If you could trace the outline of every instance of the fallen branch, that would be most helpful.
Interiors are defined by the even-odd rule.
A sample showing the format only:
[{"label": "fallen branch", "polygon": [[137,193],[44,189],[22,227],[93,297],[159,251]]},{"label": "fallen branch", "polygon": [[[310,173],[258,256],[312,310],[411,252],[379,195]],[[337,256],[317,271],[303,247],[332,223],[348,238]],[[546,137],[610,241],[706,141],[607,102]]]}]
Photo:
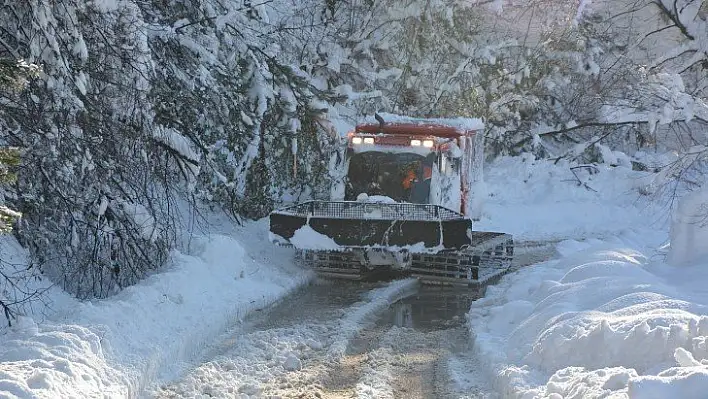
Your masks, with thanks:
[{"label": "fallen branch", "polygon": [[593,165],[577,165],[579,166],[570,167],[570,169],[577,181],[577,185],[585,188],[589,190],[594,192],[598,192],[598,191],[589,186],[587,183],[582,181],[579,176],[575,171],[579,169],[584,169],[588,170],[591,175],[599,173],[599,169]]}]

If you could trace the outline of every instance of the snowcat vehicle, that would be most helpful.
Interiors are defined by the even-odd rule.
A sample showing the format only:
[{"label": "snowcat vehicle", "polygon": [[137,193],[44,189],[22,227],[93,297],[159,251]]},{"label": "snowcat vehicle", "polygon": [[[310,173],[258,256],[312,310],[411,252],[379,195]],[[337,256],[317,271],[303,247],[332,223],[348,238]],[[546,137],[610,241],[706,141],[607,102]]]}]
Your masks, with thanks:
[{"label": "snowcat vehicle", "polygon": [[384,270],[416,277],[422,281],[472,286],[491,276],[500,274],[510,268],[514,250],[513,239],[508,233],[473,231],[475,193],[473,189],[481,174],[483,159],[483,138],[475,136],[482,126],[477,119],[417,119],[388,114],[375,115],[376,120],[360,124],[347,135],[340,163],[335,169],[341,177],[333,187],[331,201],[312,200],[276,210],[270,213],[270,241],[276,245],[296,247],[303,259],[319,274],[327,277],[360,279]]}]

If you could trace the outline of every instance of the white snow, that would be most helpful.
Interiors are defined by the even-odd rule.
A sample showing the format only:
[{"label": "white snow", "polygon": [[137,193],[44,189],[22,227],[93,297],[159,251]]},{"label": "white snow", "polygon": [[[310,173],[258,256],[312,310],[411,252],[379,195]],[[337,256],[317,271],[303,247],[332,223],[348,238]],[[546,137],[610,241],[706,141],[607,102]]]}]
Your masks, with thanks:
[{"label": "white snow", "polygon": [[[705,192],[700,189],[681,200],[673,217],[657,198],[641,194],[657,174],[632,171],[624,160],[615,167],[595,164],[593,174],[587,168],[575,169],[577,177],[570,171],[571,164],[535,160],[531,157],[501,159],[488,166],[485,172],[489,191],[483,219],[474,228],[512,233],[516,241],[560,241],[556,248],[560,258],[533,265],[504,277],[499,284],[488,288],[485,297],[472,304],[468,316],[468,325],[474,344],[474,355],[497,394],[511,398],[703,398],[708,382],[708,292],[704,283],[708,277],[708,254],[705,249]],[[462,388],[471,373],[452,363],[454,381]],[[665,250],[671,220],[671,250]]]},{"label": "white snow", "polygon": [[[570,171],[576,165],[522,157],[501,159],[487,166],[485,173],[484,213],[474,229],[512,233],[516,241],[557,241],[560,258],[531,266],[507,276],[471,307],[468,320],[477,359],[497,391],[510,397],[663,397],[692,397],[708,388],[708,267],[708,254],[701,255],[699,240],[703,227],[693,221],[706,196],[700,191],[683,201],[673,221],[672,250],[679,255],[692,248],[694,256],[680,258],[680,268],[665,263],[667,253],[657,250],[668,236],[667,213],[641,192],[656,174],[632,171],[623,161],[616,167],[604,165]],[[252,311],[274,301],[312,277],[292,262],[292,250],[273,246],[267,238],[266,220],[237,229],[220,225],[189,239],[182,251],[174,251],[170,267],[110,299],[80,303],[54,287],[35,283],[37,289],[49,289],[44,297],[52,303],[32,303],[13,327],[0,330],[0,391],[20,397],[134,397],[202,363],[205,347]],[[285,374],[308,382],[308,358],[341,359],[349,342],[375,314],[415,287],[415,280],[403,280],[371,292],[366,301],[345,309],[336,326],[311,325],[239,336],[232,350],[239,355],[204,363],[176,388],[190,397],[209,394],[231,397],[240,394],[259,395],[265,385]],[[383,397],[391,395],[387,365],[391,355],[383,348],[370,359],[371,368],[358,388],[360,396]],[[336,243],[305,226],[292,238],[299,244],[334,250]],[[11,238],[1,237],[2,261],[26,266],[25,255]],[[451,370],[454,380],[465,381],[465,370]],[[385,198],[366,198],[375,201],[390,202]]]},{"label": "white snow", "polygon": [[3,205],[0,205],[0,231],[4,230],[7,227],[4,219],[6,218],[11,219],[18,219],[22,217],[22,214]]},{"label": "white snow", "polygon": [[[139,204],[125,201],[119,201],[117,204],[125,215],[130,219],[140,233],[143,238],[154,241],[158,233],[155,224],[155,220],[147,208]],[[99,214],[102,215],[105,211],[104,205],[102,202],[99,206]]]},{"label": "white snow", "polygon": [[671,246],[668,256],[669,263],[676,265],[691,264],[708,255],[708,226],[706,218],[708,217],[708,189],[703,189],[689,194],[682,198],[676,210],[673,214],[670,235]]},{"label": "white snow", "polygon": [[[266,240],[267,227],[262,221],[237,229],[224,225],[190,238],[188,250],[173,252],[171,264],[166,271],[160,272],[108,299],[82,302],[73,299],[55,287],[39,282],[36,289],[47,290],[42,298],[46,303],[35,301],[24,308],[25,315],[10,328],[0,329],[0,396],[26,398],[135,397],[155,382],[173,379],[198,361],[203,349],[216,336],[255,309],[259,309],[285,295],[311,278],[311,274],[292,264],[292,251],[275,247]],[[11,272],[9,264],[26,263],[23,252],[12,238],[0,237],[0,252],[5,263],[0,264],[4,272]],[[295,360],[288,363],[295,368]]]},{"label": "white snow", "polygon": [[304,320],[293,325],[250,331],[246,329],[233,331],[231,345],[226,352],[214,359],[201,365],[176,384],[167,388],[161,397],[236,397],[240,394],[258,397],[322,397],[321,379],[330,377],[330,367],[341,362],[352,339],[374,320],[376,315],[392,303],[410,294],[418,284],[413,278],[393,282],[372,290],[361,300],[341,310],[341,317],[322,321]]},{"label": "white snow", "polygon": [[18,397],[47,397],[80,398],[84,394],[101,393],[107,397],[125,397],[127,393],[127,382],[123,374],[118,372],[107,364],[100,335],[84,327],[73,325],[56,325],[48,324],[39,326],[30,319],[21,317],[17,326],[3,337],[3,344],[0,348],[0,357],[3,361],[3,366],[0,372],[0,395],[11,398]]},{"label": "white snow", "polygon": [[[483,134],[478,134],[474,136],[472,144],[473,148],[473,158],[468,161],[467,170],[469,182],[469,192],[467,193],[465,214],[475,220],[480,220],[488,194],[488,188],[485,182],[484,171],[485,138]],[[463,174],[465,170],[463,165]]]},{"label": "white snow", "polygon": [[196,162],[199,160],[199,156],[188,139],[180,133],[174,129],[157,126],[152,136],[157,140],[165,144],[185,158]]},{"label": "white snow", "polygon": [[668,225],[668,214],[657,202],[641,193],[656,174],[636,171],[624,166],[612,167],[605,164],[593,166],[596,173],[592,173],[590,168],[575,169],[578,179],[570,168],[579,165],[561,161],[557,164],[547,160],[535,160],[532,156],[522,157],[504,157],[486,166],[484,181],[487,191],[481,220],[473,225],[476,230],[490,230],[512,234],[517,241],[548,241],[610,236],[625,229],[665,229]]},{"label": "white snow", "polygon": [[392,386],[393,378],[391,368],[391,364],[394,360],[393,346],[395,345],[396,340],[401,338],[397,335],[399,328],[394,326],[393,328],[385,333],[382,338],[378,348],[367,355],[367,362],[364,367],[363,374],[359,380],[356,387],[357,393],[357,398],[366,399],[391,399],[395,398]]},{"label": "white snow", "polygon": [[[420,118],[416,118],[388,113],[381,112],[377,113],[383,118],[386,123],[415,124],[419,125],[424,124],[436,124],[450,126],[462,130],[484,130],[484,124],[482,120],[478,118],[467,118],[463,117],[449,118],[428,118],[424,119]],[[369,115],[361,122],[365,123],[376,124],[380,123],[375,119],[374,115]]]},{"label": "white snow", "polygon": [[592,0],[580,0],[580,2],[577,8],[576,16],[573,20],[573,24],[574,26],[578,26],[582,21],[584,19],[585,15],[588,11],[587,9],[591,6],[592,2]]},{"label": "white snow", "polygon": [[498,391],[507,397],[540,398],[580,397],[585,398],[610,397],[652,398],[657,397],[700,397],[708,386],[708,351],[705,344],[708,333],[708,292],[699,282],[708,278],[708,268],[698,263],[677,273],[673,267],[667,266],[653,250],[666,235],[659,232],[653,235],[627,233],[607,241],[565,241],[557,246],[562,258],[529,267],[504,278],[498,286],[490,287],[485,298],[472,304],[468,319],[470,329],[475,338],[476,351],[486,364]]},{"label": "white snow", "polygon": [[357,196],[357,202],[380,203],[395,203],[397,202],[393,199],[389,197],[380,195],[373,195],[369,196],[369,195],[365,193],[362,193]]},{"label": "white snow", "polygon": [[290,243],[299,249],[320,250],[336,250],[340,249],[339,245],[331,238],[316,231],[310,226],[306,224],[295,232],[294,236],[290,239]]}]

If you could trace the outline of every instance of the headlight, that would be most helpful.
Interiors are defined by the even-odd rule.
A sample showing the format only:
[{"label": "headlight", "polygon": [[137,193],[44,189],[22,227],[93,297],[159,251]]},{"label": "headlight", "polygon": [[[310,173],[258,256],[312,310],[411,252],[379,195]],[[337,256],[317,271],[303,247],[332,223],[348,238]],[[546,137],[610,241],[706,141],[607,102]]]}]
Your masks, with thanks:
[{"label": "headlight", "polygon": [[362,138],[360,137],[353,137],[352,139],[352,143],[355,144],[361,144],[362,142]]},{"label": "headlight", "polygon": [[374,138],[370,137],[366,137],[368,138],[364,138],[364,143],[367,144],[374,144]]},{"label": "headlight", "polygon": [[432,148],[434,144],[433,140],[426,140],[424,141],[423,142],[423,146],[428,148]]},{"label": "headlight", "polygon": [[410,146],[419,146],[421,145],[421,141],[419,140],[411,140],[410,144],[412,145]]}]

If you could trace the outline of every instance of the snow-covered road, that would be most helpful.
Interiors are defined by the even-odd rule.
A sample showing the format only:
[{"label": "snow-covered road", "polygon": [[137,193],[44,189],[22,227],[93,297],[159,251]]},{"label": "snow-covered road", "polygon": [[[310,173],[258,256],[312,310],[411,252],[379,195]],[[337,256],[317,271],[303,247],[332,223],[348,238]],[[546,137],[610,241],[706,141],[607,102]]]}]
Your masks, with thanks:
[{"label": "snow-covered road", "polygon": [[[319,281],[286,298],[261,314],[253,317],[230,332],[229,337],[219,344],[222,353],[195,369],[181,380],[154,393],[157,398],[178,397],[237,397],[241,394],[259,397],[279,396],[284,397],[332,397],[328,391],[339,384],[333,372],[345,356],[350,341],[362,330],[375,321],[376,316],[397,300],[410,294],[417,286],[417,280],[408,279],[385,283],[360,283]],[[214,351],[219,352],[219,348],[215,346]]]},{"label": "snow-covered road", "polygon": [[[416,293],[390,306],[360,340],[352,342],[352,355],[359,356],[361,373],[355,387],[355,394],[348,397],[369,398],[436,398],[483,397],[489,390],[480,379],[460,390],[453,378],[458,370],[451,370],[452,361],[460,359],[471,350],[468,330],[464,325],[465,315],[471,302],[479,297],[479,293],[422,286]],[[364,344],[365,351],[360,356],[358,343]],[[471,377],[475,370],[471,367],[466,374]],[[366,342],[372,335],[376,338]],[[456,362],[460,364],[469,362]]]},{"label": "snow-covered road", "polygon": [[[387,282],[318,281],[242,322],[212,347],[201,365],[170,385],[153,388],[148,395],[156,398],[209,397],[232,398],[244,397],[325,398],[433,398],[494,397],[482,378],[477,378],[478,365],[472,354],[469,333],[465,323],[465,316],[472,301],[480,297],[481,292],[419,285],[415,279]],[[519,254],[517,261],[519,265],[526,265],[551,256],[552,247]]]}]

